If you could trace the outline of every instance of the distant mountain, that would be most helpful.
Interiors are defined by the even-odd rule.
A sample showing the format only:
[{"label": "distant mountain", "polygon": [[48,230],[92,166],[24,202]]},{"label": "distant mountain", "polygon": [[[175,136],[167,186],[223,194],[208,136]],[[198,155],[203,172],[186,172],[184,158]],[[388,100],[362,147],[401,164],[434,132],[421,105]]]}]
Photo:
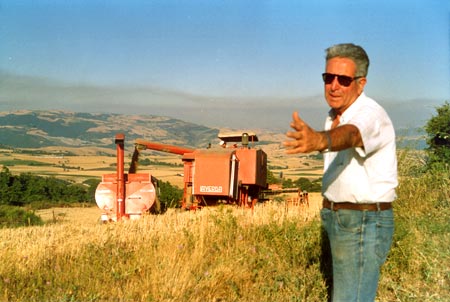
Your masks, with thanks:
[{"label": "distant mountain", "polygon": [[51,146],[72,147],[94,146],[99,147],[113,147],[116,133],[124,133],[126,141],[132,142],[137,138],[168,144],[198,148],[203,148],[218,138],[219,130],[167,117],[143,115],[99,114],[69,112],[65,111],[33,111],[25,110],[13,112],[0,112],[0,146],[12,148],[38,148]]},{"label": "distant mountain", "polygon": [[[11,112],[0,112],[0,147],[9,148],[29,148],[62,147],[72,148],[87,147],[107,148],[115,150],[114,141],[116,133],[125,133],[126,145],[131,145],[138,138],[160,143],[193,148],[206,148],[209,143],[214,144],[219,142],[218,137],[219,132],[234,129],[225,129],[211,128],[169,117],[152,115],[133,115],[102,113],[80,113],[56,110],[52,111],[30,110]],[[422,149],[426,147],[423,130],[419,128],[405,128],[399,130],[397,134],[399,147],[406,147],[416,149]],[[286,139],[284,132],[255,129],[248,129],[257,133],[261,145],[275,144],[281,146],[281,142]]]}]

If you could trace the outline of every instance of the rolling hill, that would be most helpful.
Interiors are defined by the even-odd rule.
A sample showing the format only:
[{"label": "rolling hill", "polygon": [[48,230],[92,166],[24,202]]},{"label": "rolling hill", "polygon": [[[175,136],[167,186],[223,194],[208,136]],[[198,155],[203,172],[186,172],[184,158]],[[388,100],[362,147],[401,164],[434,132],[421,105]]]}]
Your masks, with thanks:
[{"label": "rolling hill", "polygon": [[138,138],[169,144],[200,148],[205,147],[216,139],[219,130],[167,117],[147,115],[95,114],[87,113],[79,113],[64,111],[27,111],[0,112],[0,129],[1,145],[5,148],[40,148],[52,146],[69,147],[76,147],[91,146],[108,148],[114,146],[114,138],[117,132],[125,133],[127,141],[133,141]]},{"label": "rolling hill", "polygon": [[[89,147],[114,149],[114,138],[117,133],[124,133],[128,142],[132,142],[138,138],[161,143],[194,148],[206,148],[209,143],[214,144],[219,142],[217,137],[219,132],[234,129],[226,129],[212,128],[170,117],[153,115],[131,115],[107,113],[87,113],[55,110],[51,111],[33,110],[20,110],[22,111],[0,112],[0,147],[8,149],[44,148],[52,147],[73,148]],[[278,132],[256,129],[238,129],[240,130],[256,132],[259,137],[260,145],[271,145],[279,146],[285,139],[284,132]],[[402,130],[397,130],[399,147],[413,145],[418,149],[423,149],[423,136],[410,129],[407,134]]]}]

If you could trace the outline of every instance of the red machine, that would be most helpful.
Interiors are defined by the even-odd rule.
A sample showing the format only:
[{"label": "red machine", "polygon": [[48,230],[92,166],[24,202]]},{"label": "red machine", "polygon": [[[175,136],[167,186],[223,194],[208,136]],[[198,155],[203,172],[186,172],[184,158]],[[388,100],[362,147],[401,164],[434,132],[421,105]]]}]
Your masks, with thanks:
[{"label": "red machine", "polygon": [[[124,134],[117,134],[115,138],[117,153],[117,172],[114,174],[106,174],[102,176],[102,180],[96,189],[95,198],[97,205],[103,210],[102,221],[118,221],[124,218],[128,218],[132,219],[140,217],[140,215],[150,210],[159,211],[160,206],[157,194],[157,180],[148,173],[136,174],[135,172],[136,164],[131,164],[129,174],[124,173]],[[137,158],[135,155],[133,158]]]},{"label": "red machine", "polygon": [[[105,211],[104,219],[113,220],[119,220],[123,217],[135,217],[153,208],[159,208],[158,197],[156,193],[157,182],[153,180],[150,174],[136,174],[137,161],[139,152],[146,149],[172,153],[182,155],[182,160],[184,164],[184,192],[181,204],[183,209],[195,209],[202,206],[215,205],[220,203],[233,204],[252,208],[258,200],[261,191],[267,187],[266,179],[267,175],[267,154],[261,150],[252,148],[248,145],[258,141],[256,135],[251,133],[219,135],[223,143],[235,143],[232,147],[216,149],[192,149],[156,143],[138,139],[135,143],[135,150],[128,175],[123,172],[123,143],[124,137],[122,133],[115,137],[118,151],[117,173],[104,175],[96,191],[96,200],[99,207]],[[236,145],[240,142],[241,146]]]}]

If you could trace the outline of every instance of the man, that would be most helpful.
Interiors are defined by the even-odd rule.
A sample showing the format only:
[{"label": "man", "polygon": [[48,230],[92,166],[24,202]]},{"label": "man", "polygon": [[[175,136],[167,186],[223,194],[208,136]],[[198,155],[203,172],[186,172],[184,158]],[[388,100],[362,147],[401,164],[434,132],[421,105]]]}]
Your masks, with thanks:
[{"label": "man", "polygon": [[381,266],[385,261],[391,245],[394,227],[392,203],[396,197],[395,189],[397,185],[397,166],[394,128],[391,121],[383,108],[373,100],[367,97],[364,92],[369,63],[369,58],[362,47],[352,44],[339,44],[326,49],[326,69],[323,75],[325,99],[331,108],[325,123],[325,131],[316,131],[307,125],[299,116],[297,112],[293,112],[293,120],[290,125],[293,130],[287,132],[288,141],[284,142],[288,154],[305,153],[316,151],[324,152],[324,173],[322,186],[323,206],[321,213],[322,223],[330,242],[333,270],[332,302],[347,302],[356,301],[363,302],[374,301],[376,294]]}]

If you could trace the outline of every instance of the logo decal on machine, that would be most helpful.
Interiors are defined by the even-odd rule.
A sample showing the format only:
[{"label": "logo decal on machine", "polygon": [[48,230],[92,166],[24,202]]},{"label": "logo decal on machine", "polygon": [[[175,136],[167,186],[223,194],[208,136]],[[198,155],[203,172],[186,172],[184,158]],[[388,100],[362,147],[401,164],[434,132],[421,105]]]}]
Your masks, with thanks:
[{"label": "logo decal on machine", "polygon": [[212,193],[210,192],[217,193],[221,193],[223,190],[222,186],[207,186],[203,185],[201,186],[200,187],[200,192],[204,192]]}]

